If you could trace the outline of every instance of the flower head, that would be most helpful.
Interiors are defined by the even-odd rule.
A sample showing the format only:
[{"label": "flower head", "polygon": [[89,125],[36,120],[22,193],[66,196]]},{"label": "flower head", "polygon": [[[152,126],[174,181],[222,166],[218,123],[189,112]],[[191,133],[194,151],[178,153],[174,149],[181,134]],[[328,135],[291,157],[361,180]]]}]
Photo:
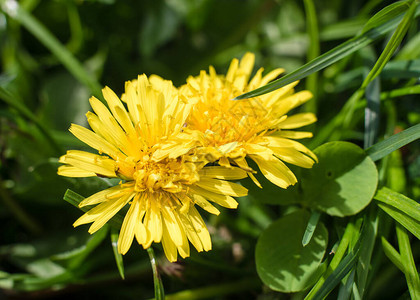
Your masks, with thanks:
[{"label": "flower head", "polygon": [[93,222],[89,229],[89,233],[94,233],[103,226],[117,213],[128,206],[120,232],[118,243],[118,251],[124,255],[129,249],[134,239],[145,248],[151,247],[152,242],[162,243],[167,258],[171,261],[176,261],[178,252],[182,257],[189,256],[189,241],[199,251],[207,251],[211,249],[210,235],[203,220],[195,207],[195,203],[210,213],[219,214],[219,210],[208,201],[230,208],[236,208],[237,203],[232,196],[244,196],[248,191],[241,186],[224,180],[245,178],[247,173],[240,169],[230,169],[220,166],[205,167],[206,161],[193,151],[197,142],[193,136],[183,132],[183,127],[191,108],[191,103],[170,82],[153,75],[148,79],[144,74],[132,82],[127,82],[122,102],[109,87],[103,88],[103,94],[110,110],[96,98],[92,97],[90,102],[94,112],[87,112],[88,122],[92,130],[73,124],[70,130],[76,137],[99,152],[99,154],[76,150],[71,150],[59,160],[66,165],[59,167],[58,175],[73,177],[98,176],[122,179],[118,185],[99,192],[83,200],[79,206],[96,205],[75,222],[74,226]]},{"label": "flower head", "polygon": [[291,116],[287,115],[292,109],[308,101],[312,96],[309,91],[294,92],[295,82],[270,93],[257,97],[249,99],[235,101],[231,100],[241,94],[265,85],[282,73],[283,69],[276,69],[262,77],[263,69],[259,69],[254,77],[250,81],[250,76],[254,66],[255,55],[247,52],[239,63],[237,59],[233,60],[225,76],[216,74],[214,68],[210,66],[209,73],[202,71],[198,77],[189,77],[186,84],[181,87],[182,92],[190,98],[196,101],[189,116],[186,121],[188,130],[198,130],[202,135],[202,151],[207,153],[207,157],[213,157],[214,161],[219,160],[220,165],[228,167],[235,165],[247,171],[256,184],[261,186],[252,174],[253,170],[247,164],[246,157],[255,161],[264,176],[273,183],[284,188],[297,182],[296,177],[282,161],[306,168],[311,168],[317,157],[308,149],[300,143],[293,140],[312,136],[311,132],[300,132],[289,130],[310,124],[316,121],[315,115],[311,113],[302,113]]}]

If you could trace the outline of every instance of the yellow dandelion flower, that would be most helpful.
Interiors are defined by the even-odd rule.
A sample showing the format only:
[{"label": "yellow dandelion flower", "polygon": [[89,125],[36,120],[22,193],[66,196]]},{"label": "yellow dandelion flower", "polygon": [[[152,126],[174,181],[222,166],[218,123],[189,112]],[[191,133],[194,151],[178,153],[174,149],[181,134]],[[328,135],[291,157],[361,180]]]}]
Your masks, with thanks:
[{"label": "yellow dandelion flower", "polygon": [[129,206],[121,228],[118,243],[118,251],[124,255],[129,249],[134,239],[145,248],[151,247],[152,242],[162,243],[166,255],[169,261],[176,261],[178,253],[184,258],[190,255],[189,241],[199,251],[207,251],[211,249],[210,235],[202,218],[196,209],[195,204],[214,215],[220,212],[210,202],[216,203],[224,207],[237,208],[237,203],[233,196],[244,196],[248,192],[244,187],[226,180],[246,178],[246,173],[238,168],[233,170],[220,166],[205,167],[205,162],[195,155],[193,149],[195,142],[191,136],[181,133],[191,106],[170,81],[166,81],[156,76],[151,76],[149,80],[145,75],[140,75],[135,84],[127,82],[123,100],[126,106],[109,87],[104,87],[103,94],[109,108],[92,96],[90,103],[94,112],[88,112],[87,117],[91,130],[72,123],[70,130],[76,137],[99,152],[98,154],[75,150],[68,151],[59,161],[65,165],[59,167],[58,174],[63,176],[74,177],[99,176],[122,179],[120,184],[97,193],[85,199],[80,203],[80,207],[96,205],[75,222],[74,226],[90,223],[89,233],[94,233],[107,223],[114,215],[125,207]]},{"label": "yellow dandelion flower", "polygon": [[293,139],[299,139],[312,137],[312,133],[291,130],[316,122],[316,116],[312,113],[300,113],[288,117],[288,112],[309,100],[313,96],[308,90],[295,93],[294,88],[298,82],[293,83],[267,94],[247,100],[231,101],[237,96],[267,84],[281,74],[284,70],[276,69],[263,76],[263,68],[259,69],[254,77],[249,81],[255,59],[254,54],[246,53],[241,60],[233,59],[226,75],[218,75],[213,67],[210,67],[209,72],[201,71],[199,76],[195,77],[190,76],[185,85],[181,87],[183,93],[197,100],[187,120],[187,129],[201,131],[204,150],[223,166],[236,165],[247,171],[249,175],[257,185],[261,186],[254,176],[245,158],[250,158],[256,163],[264,176],[269,180],[280,187],[285,188],[296,183],[297,179],[284,162],[296,165],[305,168],[310,168],[317,159],[311,151]]}]

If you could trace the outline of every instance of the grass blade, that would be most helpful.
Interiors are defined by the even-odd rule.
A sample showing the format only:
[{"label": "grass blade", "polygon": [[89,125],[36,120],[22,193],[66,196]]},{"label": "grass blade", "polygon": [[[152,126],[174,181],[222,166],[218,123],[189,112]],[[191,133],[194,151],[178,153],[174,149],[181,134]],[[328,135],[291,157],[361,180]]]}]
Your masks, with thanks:
[{"label": "grass blade", "polygon": [[378,191],[374,197],[375,200],[379,201],[394,207],[399,210],[403,213],[406,214],[415,220],[420,220],[420,204],[417,202],[403,195],[385,187],[383,187]]},{"label": "grass blade", "polygon": [[357,290],[360,297],[362,300],[365,293],[367,285],[368,279],[368,274],[371,270],[372,266],[371,260],[376,240],[378,229],[378,209],[373,206],[369,206],[369,213],[364,217],[363,228],[364,231],[361,237],[361,244],[359,256],[356,269],[356,279],[355,283],[357,286]]},{"label": "grass blade", "polygon": [[308,222],[307,227],[304,234],[302,241],[302,245],[305,247],[310,241],[312,237],[318,223],[321,213],[318,211],[313,211]]},{"label": "grass blade", "polygon": [[406,272],[405,269],[405,268],[401,260],[401,257],[397,250],[383,237],[381,237],[381,241],[383,249],[385,254],[391,261],[394,265],[404,273]]},{"label": "grass blade", "polygon": [[285,76],[264,86],[236,97],[234,100],[239,100],[259,96],[271,92],[288,84],[306,77],[311,74],[325,68],[347,56],[368,45],[388,32],[394,29],[400,22],[403,17],[404,11],[403,12],[399,6],[397,14],[388,13],[381,21],[382,23],[371,29],[345,42],[322,55],[314,59],[296,70]]},{"label": "grass blade", "polygon": [[[320,47],[318,25],[317,16],[314,4],[312,0],[304,0],[304,4],[306,16],[306,24],[307,30],[309,37],[309,46],[307,58],[310,61],[314,59],[319,56],[320,52]],[[306,111],[316,113],[317,109],[317,87],[318,85],[317,80],[318,74],[314,73],[309,75],[306,81],[306,89],[312,92],[313,96],[313,99],[305,104],[306,106]]]},{"label": "grass blade", "polygon": [[324,283],[315,295],[314,295],[313,299],[317,300],[321,300],[325,298],[341,281],[354,267],[358,257],[359,249],[354,252],[350,252],[340,263],[336,269],[332,272],[330,276],[327,277]]},{"label": "grass blade", "polygon": [[337,300],[345,300],[350,299],[350,298],[352,291],[352,287],[354,283],[355,278],[355,269],[353,269],[349,275],[345,283],[346,284],[341,285],[338,295]]},{"label": "grass blade", "polygon": [[367,87],[366,92],[366,99],[367,105],[365,109],[365,119],[364,142],[364,147],[365,149],[373,145],[376,141],[379,124],[380,102],[380,81],[377,79],[371,82]]},{"label": "grass blade", "polygon": [[396,228],[399,248],[400,252],[401,258],[402,263],[405,268],[406,272],[405,273],[406,279],[410,294],[412,299],[420,299],[420,282],[419,275],[417,271],[412,252],[410,244],[408,235],[404,228],[397,224]]},{"label": "grass blade", "polygon": [[412,233],[413,235],[417,237],[417,239],[420,239],[420,221],[418,220],[413,219],[408,216],[392,206],[382,203],[378,203],[378,206],[383,210],[390,216]]},{"label": "grass blade", "polygon": [[[379,75],[385,66],[392,56],[395,51],[399,46],[407,31],[414,17],[416,11],[417,5],[417,1],[412,0],[409,8],[407,12],[402,20],[399,24],[396,30],[387,44],[381,55],[370,72],[369,73],[363,83],[361,88],[364,89]],[[395,10],[399,11],[405,7],[405,3],[403,2],[404,7],[400,5],[397,5],[391,12]],[[376,27],[368,27],[369,31]],[[383,16],[384,20],[385,19],[390,16]],[[395,17],[396,15],[390,13],[390,15]],[[374,16],[371,20],[376,18]],[[371,26],[375,26],[373,23]]]},{"label": "grass blade", "polygon": [[378,160],[407,144],[415,140],[420,138],[420,123],[394,135],[387,139],[375,144],[366,150],[366,152],[372,159],[374,161]]},{"label": "grass blade", "polygon": [[111,232],[110,236],[111,238],[111,242],[115,259],[119,273],[122,279],[125,279],[124,270],[123,259],[122,254],[118,252],[118,241],[119,235],[118,231],[114,228],[111,228]]},{"label": "grass blade", "polygon": [[158,270],[157,266],[156,259],[153,248],[151,247],[147,248],[147,250],[149,255],[150,261],[152,267],[154,283],[155,300],[164,300],[165,298],[164,289]]},{"label": "grass blade", "polygon": [[351,243],[352,239],[359,234],[362,219],[358,219],[355,223],[352,222],[348,223],[337,249],[336,250],[334,256],[329,265],[326,272],[322,276],[311,290],[306,296],[305,299],[313,299],[314,295],[318,292],[325,282],[326,278],[328,278],[339,265],[343,258],[345,254],[347,249]]}]

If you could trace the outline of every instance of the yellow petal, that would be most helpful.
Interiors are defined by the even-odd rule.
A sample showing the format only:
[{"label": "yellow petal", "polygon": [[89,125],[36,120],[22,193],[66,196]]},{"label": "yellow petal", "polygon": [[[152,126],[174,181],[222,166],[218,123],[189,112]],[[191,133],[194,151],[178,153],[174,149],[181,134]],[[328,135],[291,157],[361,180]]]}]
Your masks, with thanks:
[{"label": "yellow petal", "polygon": [[239,168],[228,168],[221,166],[208,166],[200,170],[199,174],[201,178],[213,178],[217,179],[234,180],[242,179],[246,177],[247,175],[245,171]]},{"label": "yellow petal", "polygon": [[[239,65],[239,60],[235,58],[235,59],[232,60],[227,73],[226,76],[226,81],[229,82],[233,82],[237,70]],[[200,88],[199,86],[198,90]]]},{"label": "yellow petal", "polygon": [[288,163],[289,163],[305,168],[310,168],[314,165],[314,160],[298,151],[293,149],[294,148],[276,148],[275,156]]},{"label": "yellow petal", "polygon": [[192,223],[188,214],[189,212],[189,207],[188,210],[185,214],[181,213],[179,216],[181,221],[182,222],[188,239],[193,245],[196,249],[199,252],[203,251],[203,246],[201,240],[196,231]]},{"label": "yellow petal", "polygon": [[273,70],[264,76],[261,81],[260,86],[266,85],[267,84],[271,81],[277,78],[280,74],[284,73],[285,70],[281,68],[278,68]]},{"label": "yellow petal", "polygon": [[89,177],[96,176],[97,174],[93,172],[84,170],[76,167],[70,166],[64,165],[66,166],[60,166],[58,169],[58,175],[62,176],[71,177]]},{"label": "yellow petal", "polygon": [[309,156],[316,162],[318,162],[318,160],[315,154],[303,145],[300,143],[296,141],[284,138],[273,136],[267,136],[269,137],[265,137],[262,139],[268,143],[268,147],[272,149],[275,153],[277,147],[278,148],[284,148],[286,147],[293,148]]},{"label": "yellow petal", "polygon": [[115,119],[103,103],[94,97],[91,97],[89,101],[92,107],[102,124],[104,128],[114,141],[116,141],[122,146],[119,146],[121,150],[123,150],[126,154],[131,155],[135,155],[135,150],[132,146],[127,137],[127,136]]},{"label": "yellow petal", "polygon": [[134,193],[130,193],[126,197],[122,197],[121,199],[113,201],[108,201],[104,203],[98,205],[97,207],[105,204],[109,202],[114,202],[114,205],[111,206],[107,209],[102,211],[102,212],[96,219],[90,227],[88,231],[92,234],[101,228],[118,212],[134,197]]},{"label": "yellow petal", "polygon": [[296,183],[297,179],[287,166],[279,160],[273,157],[271,158],[265,157],[263,158],[259,156],[255,155],[250,155],[250,158],[254,160],[257,164],[261,171],[264,176],[273,183],[280,187],[285,188]]},{"label": "yellow petal", "polygon": [[[92,233],[98,230],[124,206],[134,195],[128,191],[125,195],[119,198],[112,201],[107,201],[100,204],[93,208],[87,212],[77,220],[73,225],[75,227],[84,224],[90,223],[95,221],[95,226],[90,228],[88,232]],[[96,223],[97,220],[100,220],[100,222]]]},{"label": "yellow petal", "polygon": [[236,200],[228,195],[215,193],[212,192],[201,188],[197,186],[192,186],[194,187],[190,187],[190,194],[198,194],[213,202],[214,202],[224,207],[229,208],[237,208],[238,204]]},{"label": "yellow petal", "polygon": [[106,157],[94,154],[87,152],[76,150],[69,150],[66,155],[60,157],[59,162],[71,165],[77,168],[87,171],[102,175],[108,177],[116,177],[115,170],[116,166],[115,161]]},{"label": "yellow petal", "polygon": [[147,231],[142,221],[144,216],[146,212],[143,207],[142,209],[141,207],[139,214],[139,220],[136,224],[135,231],[135,236],[137,241],[140,245],[144,245],[147,241],[148,236],[147,235]]},{"label": "yellow petal", "polygon": [[80,140],[88,145],[93,148],[99,151],[99,153],[103,153],[107,154],[115,159],[119,155],[120,151],[112,144],[100,136],[90,130],[76,124],[72,124],[69,131]]},{"label": "yellow petal", "polygon": [[108,200],[112,198],[120,197],[124,195],[132,189],[130,187],[128,190],[123,188],[119,185],[114,187],[113,187],[103,190],[92,195],[86,198],[82,201],[79,203],[79,207],[83,207],[85,206],[98,204]]},{"label": "yellow petal", "polygon": [[311,113],[299,113],[301,114],[296,114],[287,118],[287,119],[278,124],[278,128],[285,129],[292,129],[297,128],[311,124],[317,121],[315,114]]},{"label": "yellow petal", "polygon": [[122,254],[126,254],[129,249],[130,248],[134,238],[136,225],[140,221],[139,218],[140,207],[139,198],[140,194],[137,194],[132,202],[128,211],[125,217],[119,234],[118,245],[118,252]]},{"label": "yellow petal", "polygon": [[160,208],[159,208],[157,203],[156,202],[160,200],[155,197],[153,193],[148,193],[147,195],[149,199],[148,200],[150,206],[149,207],[146,212],[144,223],[145,227],[146,227],[152,241],[156,243],[160,243],[162,236],[162,224]]},{"label": "yellow petal", "polygon": [[249,172],[248,174],[252,181],[260,188],[262,188],[262,186],[257,179],[253,174]]},{"label": "yellow petal", "polygon": [[110,109],[114,117],[119,123],[120,124],[127,134],[132,133],[134,132],[134,128],[130,118],[125,108],[122,104],[121,100],[118,97],[110,88],[106,86],[102,91],[104,97],[107,102]]},{"label": "yellow petal", "polygon": [[190,209],[189,214],[191,222],[193,225],[202,243],[204,251],[210,251],[212,247],[210,235],[206,226],[202,218],[194,206],[190,206]]},{"label": "yellow petal", "polygon": [[310,99],[312,98],[312,93],[306,90],[295,93],[285,98],[278,102],[274,110],[277,115],[284,115],[291,110],[296,107],[306,102]]},{"label": "yellow petal", "polygon": [[162,244],[164,251],[165,254],[167,258],[170,262],[176,262],[177,260],[177,248],[173,242],[170,236],[165,224],[163,224],[163,231]]},{"label": "yellow petal", "polygon": [[183,229],[178,222],[177,218],[175,217],[175,213],[173,212],[169,206],[163,205],[162,210],[161,208],[163,222],[165,223],[165,228],[167,229],[172,240],[177,247],[181,246],[186,240],[187,240]]},{"label": "yellow petal", "polygon": [[248,195],[247,194],[248,190],[244,187],[238,184],[222,180],[207,178],[202,178],[198,183],[197,181],[196,185],[211,192],[216,193],[233,196],[239,197]]},{"label": "yellow petal", "polygon": [[219,215],[220,213],[220,211],[210,203],[202,196],[198,194],[192,194],[190,195],[194,202],[194,203],[198,205],[202,208],[208,212],[212,214]]},{"label": "yellow petal", "polygon": [[297,139],[310,138],[314,135],[311,132],[295,131],[281,130],[274,135],[276,136],[286,138]]}]

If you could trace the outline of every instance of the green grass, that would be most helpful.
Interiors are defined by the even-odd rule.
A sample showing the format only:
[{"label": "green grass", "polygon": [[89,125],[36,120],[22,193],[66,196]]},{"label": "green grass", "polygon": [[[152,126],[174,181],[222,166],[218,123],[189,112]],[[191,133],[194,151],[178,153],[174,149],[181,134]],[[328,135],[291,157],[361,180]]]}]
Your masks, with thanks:
[{"label": "green grass", "polygon": [[[133,1],[96,0],[78,1],[0,0],[0,24],[1,73],[0,78],[0,219],[2,231],[0,238],[0,297],[71,299],[78,297],[112,299],[164,299],[231,299],[287,299],[291,297],[313,299],[359,298],[366,299],[399,298],[403,295],[416,299],[420,286],[416,263],[420,261],[418,203],[420,196],[420,108],[418,104],[420,67],[419,5],[417,1],[274,1],[210,1]],[[85,226],[74,229],[71,224],[83,213],[77,206],[82,199],[115,183],[101,178],[66,178],[57,176],[58,158],[70,148],[87,149],[67,131],[72,122],[86,126],[85,114],[90,108],[87,100],[93,95],[102,99],[101,88],[108,85],[119,95],[123,92],[124,82],[142,74],[157,74],[181,86],[187,78],[212,64],[221,75],[226,71],[232,58],[241,56],[248,51],[256,53],[256,66],[269,71],[283,66],[287,73],[266,86],[237,97],[235,101],[270,92],[297,80],[302,81],[296,88],[310,90],[315,97],[300,110],[315,112],[319,121],[307,129],[315,136],[302,142],[311,149],[330,141],[349,141],[364,149],[376,166],[379,176],[377,192],[368,206],[354,216],[336,217],[314,208],[317,204],[298,201],[306,187],[281,191],[266,183],[262,190],[250,189],[250,195],[239,200],[239,210],[222,210],[217,218],[202,214],[212,232],[213,249],[205,253],[191,252],[191,256],[174,264],[167,263],[160,244],[147,252],[135,242],[128,254],[122,256],[117,252],[118,229],[122,224],[124,213],[118,214],[101,230],[90,237]],[[311,285],[293,295],[270,290],[257,276],[255,250],[258,239],[272,223],[301,208],[313,211],[301,240],[304,247],[317,238],[314,232],[320,224],[328,229],[324,258],[309,281]],[[311,174],[297,171],[298,180],[304,182]],[[271,280],[283,283],[280,277]],[[278,238],[288,235],[279,232]]]}]

